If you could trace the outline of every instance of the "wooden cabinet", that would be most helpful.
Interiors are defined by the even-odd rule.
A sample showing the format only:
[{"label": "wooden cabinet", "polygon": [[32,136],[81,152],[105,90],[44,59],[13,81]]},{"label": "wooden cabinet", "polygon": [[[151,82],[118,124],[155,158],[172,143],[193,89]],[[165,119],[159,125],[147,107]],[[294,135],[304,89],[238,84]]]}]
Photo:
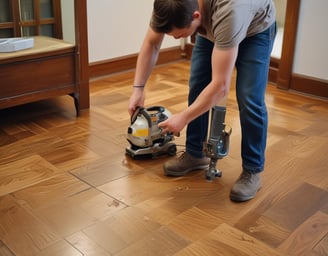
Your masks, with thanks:
[{"label": "wooden cabinet", "polygon": [[77,86],[76,78],[77,74],[76,69],[75,46],[71,44],[58,39],[40,36],[36,36],[34,39],[35,44],[33,48],[15,52],[0,54],[0,79],[1,83],[0,92],[0,109],[30,102],[67,94],[73,96],[77,113],[79,113],[79,89]]},{"label": "wooden cabinet", "polygon": [[0,0],[0,38],[16,37],[42,35],[62,39],[62,32],[61,9],[60,0]]},{"label": "wooden cabinet", "polygon": [[[32,48],[10,53],[0,53],[0,109],[6,108],[58,96],[67,95],[73,96],[76,111],[78,115],[82,109],[88,109],[90,104],[89,89],[87,26],[86,0],[74,0],[74,13],[75,33],[76,43],[72,44],[56,38],[38,35],[34,36],[34,47]],[[13,18],[14,22],[2,22],[5,20],[10,20],[12,14],[7,15],[4,11],[13,5],[19,3],[15,0],[0,0],[0,34],[4,35],[4,30],[15,30],[18,23]],[[46,3],[56,3],[60,1],[32,0],[33,6],[37,3],[41,4]],[[39,21],[34,25],[41,27],[44,21]],[[35,13],[41,13],[40,7]],[[42,31],[36,27],[34,31]],[[51,24],[52,18],[47,21]],[[24,0],[20,0],[19,2],[25,2]]]}]

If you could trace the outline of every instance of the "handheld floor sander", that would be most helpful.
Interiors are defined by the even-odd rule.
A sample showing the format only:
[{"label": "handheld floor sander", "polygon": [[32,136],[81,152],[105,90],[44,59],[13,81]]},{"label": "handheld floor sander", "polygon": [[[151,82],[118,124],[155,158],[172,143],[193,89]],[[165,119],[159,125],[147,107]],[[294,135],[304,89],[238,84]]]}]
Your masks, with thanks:
[{"label": "handheld floor sander", "polygon": [[131,123],[128,128],[127,135],[127,139],[130,145],[126,149],[126,154],[134,159],[147,158],[152,158],[161,155],[167,155],[172,156],[176,154],[177,150],[176,144],[173,143],[174,137],[174,133],[167,133],[163,134],[161,129],[160,129],[157,124],[167,119],[171,114],[168,110],[161,106],[154,106],[147,108],[141,107],[137,108],[133,115],[131,117]]}]

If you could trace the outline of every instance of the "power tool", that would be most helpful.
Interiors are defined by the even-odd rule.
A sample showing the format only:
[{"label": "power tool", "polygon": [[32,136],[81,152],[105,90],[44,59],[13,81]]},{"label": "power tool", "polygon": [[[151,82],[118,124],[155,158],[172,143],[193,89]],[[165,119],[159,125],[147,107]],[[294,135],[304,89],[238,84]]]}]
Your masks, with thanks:
[{"label": "power tool", "polygon": [[222,177],[222,172],[216,168],[217,160],[227,156],[229,149],[229,139],[232,129],[227,129],[225,122],[226,107],[222,106],[214,106],[211,110],[211,121],[209,133],[207,140],[203,145],[203,150],[206,156],[210,158],[210,163],[208,168],[205,173],[205,177],[208,181],[212,181],[216,177]]},{"label": "power tool", "polygon": [[170,116],[171,116],[171,112],[166,109],[162,106],[153,106],[146,108],[142,107],[138,107],[131,117],[131,123],[127,131],[127,139],[130,145],[126,149],[126,154],[134,159],[143,158],[152,158],[161,155],[167,155],[172,156],[176,154],[177,150],[176,144],[173,143],[174,137],[174,133],[163,133],[161,129],[160,129],[157,124],[165,120]]}]

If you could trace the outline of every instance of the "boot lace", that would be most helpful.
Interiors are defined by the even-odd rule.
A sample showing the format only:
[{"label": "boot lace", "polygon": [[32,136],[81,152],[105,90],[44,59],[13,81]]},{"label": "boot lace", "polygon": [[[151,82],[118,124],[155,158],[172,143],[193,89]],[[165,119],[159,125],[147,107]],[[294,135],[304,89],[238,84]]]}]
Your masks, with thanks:
[{"label": "boot lace", "polygon": [[180,150],[179,155],[177,158],[178,161],[183,161],[187,156],[187,152],[185,151],[181,151]]},{"label": "boot lace", "polygon": [[239,183],[247,184],[248,183],[252,183],[252,180],[253,174],[249,172],[245,171],[244,170],[240,176],[239,181]]}]

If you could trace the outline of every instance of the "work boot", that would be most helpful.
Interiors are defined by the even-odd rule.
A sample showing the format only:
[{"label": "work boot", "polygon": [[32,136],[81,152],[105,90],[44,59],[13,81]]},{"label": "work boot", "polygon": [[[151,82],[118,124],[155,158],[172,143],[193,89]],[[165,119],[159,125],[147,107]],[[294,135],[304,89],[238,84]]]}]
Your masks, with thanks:
[{"label": "work boot", "polygon": [[189,172],[195,170],[204,170],[208,168],[209,168],[209,164],[210,160],[206,157],[198,158],[191,156],[189,153],[185,152],[182,154],[177,158],[167,161],[164,165],[164,174],[170,176],[183,176],[187,174]]},{"label": "work boot", "polygon": [[260,189],[261,185],[260,177],[260,173],[254,173],[248,172],[244,170],[232,188],[230,194],[230,199],[233,201],[241,202],[249,200],[255,197],[256,193]]}]

